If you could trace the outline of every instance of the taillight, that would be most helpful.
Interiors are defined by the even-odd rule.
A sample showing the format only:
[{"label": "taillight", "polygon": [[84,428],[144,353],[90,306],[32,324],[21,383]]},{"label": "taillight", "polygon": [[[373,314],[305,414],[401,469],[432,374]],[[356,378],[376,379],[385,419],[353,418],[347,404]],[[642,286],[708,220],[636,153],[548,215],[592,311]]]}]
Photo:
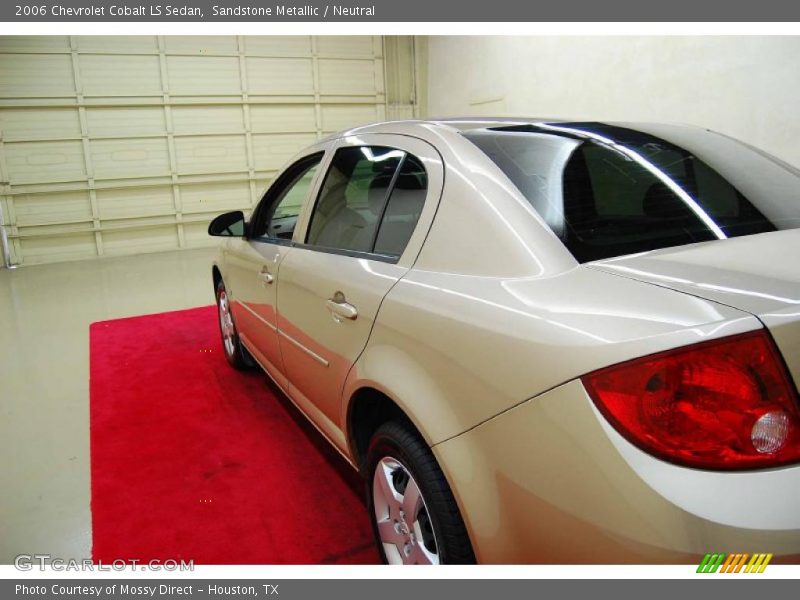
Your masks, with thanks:
[{"label": "taillight", "polygon": [[800,461],[800,416],[796,392],[776,347],[766,331],[760,330],[648,356],[593,372],[581,378],[587,391],[600,411],[623,436],[642,449],[667,461],[703,469],[748,469],[769,467]]}]

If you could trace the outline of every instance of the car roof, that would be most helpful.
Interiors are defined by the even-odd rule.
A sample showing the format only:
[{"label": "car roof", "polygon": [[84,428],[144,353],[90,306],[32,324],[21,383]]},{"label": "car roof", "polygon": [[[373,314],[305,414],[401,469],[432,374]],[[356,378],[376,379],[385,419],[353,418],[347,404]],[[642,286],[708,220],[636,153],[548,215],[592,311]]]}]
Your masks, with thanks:
[{"label": "car roof", "polygon": [[537,123],[549,123],[564,122],[566,119],[537,118],[490,117],[449,117],[441,118],[393,120],[373,123],[356,127],[333,134],[329,138],[336,138],[358,133],[375,133],[406,132],[410,129],[418,128],[445,127],[459,131],[516,125],[521,125]]},{"label": "car roof", "polygon": [[571,121],[563,118],[498,117],[449,117],[447,118],[433,118],[425,121],[429,123],[452,127],[461,131],[517,125],[521,125],[539,123],[555,123]]},{"label": "car roof", "polygon": [[474,130],[527,125],[566,124],[573,126],[602,124],[628,128],[635,130],[647,131],[650,127],[672,127],[696,129],[703,129],[696,126],[686,124],[642,122],[614,122],[602,120],[582,119],[515,117],[494,117],[490,116],[476,117],[461,117],[433,118],[388,121],[380,122],[359,126],[330,135],[321,141],[327,141],[347,136],[371,133],[396,134],[403,134],[412,135],[439,128],[457,132],[463,132]]}]

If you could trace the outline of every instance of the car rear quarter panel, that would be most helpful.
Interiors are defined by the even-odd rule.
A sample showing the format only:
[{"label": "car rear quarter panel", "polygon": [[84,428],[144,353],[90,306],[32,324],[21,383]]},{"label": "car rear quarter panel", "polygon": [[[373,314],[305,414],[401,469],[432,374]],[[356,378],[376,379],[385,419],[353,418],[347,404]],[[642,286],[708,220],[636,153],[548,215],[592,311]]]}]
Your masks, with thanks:
[{"label": "car rear quarter panel", "polygon": [[783,357],[795,384],[796,388],[800,390],[800,307],[797,306],[760,314],[759,317],[769,329]]},{"label": "car rear quarter panel", "polygon": [[695,563],[707,552],[770,552],[785,560],[796,560],[800,553],[800,513],[794,508],[800,489],[800,467],[734,473],[702,471],[669,464],[640,451],[615,432],[599,414],[579,381],[572,381],[518,406],[464,434],[434,447],[435,456],[443,467],[460,506],[480,562],[493,563]]},{"label": "car rear quarter panel", "polygon": [[717,337],[760,328],[759,320],[738,310],[684,294],[581,267],[553,277],[508,279],[454,275],[413,270],[395,285],[384,300],[367,346],[347,379],[343,398],[348,399],[363,386],[380,387],[410,416],[430,445],[444,441],[526,400],[595,369],[637,357]]}]

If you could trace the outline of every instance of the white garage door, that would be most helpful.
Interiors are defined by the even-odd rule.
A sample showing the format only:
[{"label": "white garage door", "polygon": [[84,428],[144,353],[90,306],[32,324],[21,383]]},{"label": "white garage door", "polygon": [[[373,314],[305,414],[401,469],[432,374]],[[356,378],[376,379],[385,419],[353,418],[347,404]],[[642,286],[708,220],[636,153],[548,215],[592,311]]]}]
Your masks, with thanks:
[{"label": "white garage door", "polygon": [[380,37],[117,37],[3,37],[0,42],[0,198],[10,261],[18,265],[195,247],[214,243],[206,235],[207,222],[220,211],[252,208],[267,182],[292,154],[325,134],[350,126],[386,118],[384,43]]}]

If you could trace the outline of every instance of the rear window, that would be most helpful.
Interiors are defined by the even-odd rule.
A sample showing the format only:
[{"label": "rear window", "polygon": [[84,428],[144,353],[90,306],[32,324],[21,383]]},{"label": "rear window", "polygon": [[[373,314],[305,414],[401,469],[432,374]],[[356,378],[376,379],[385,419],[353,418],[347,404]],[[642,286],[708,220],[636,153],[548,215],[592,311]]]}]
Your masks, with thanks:
[{"label": "rear window", "polygon": [[705,130],[655,125],[646,130],[592,123],[559,123],[470,131],[464,134],[499,166],[580,263],[672,246],[800,227],[800,177],[794,169],[735,140]]}]

